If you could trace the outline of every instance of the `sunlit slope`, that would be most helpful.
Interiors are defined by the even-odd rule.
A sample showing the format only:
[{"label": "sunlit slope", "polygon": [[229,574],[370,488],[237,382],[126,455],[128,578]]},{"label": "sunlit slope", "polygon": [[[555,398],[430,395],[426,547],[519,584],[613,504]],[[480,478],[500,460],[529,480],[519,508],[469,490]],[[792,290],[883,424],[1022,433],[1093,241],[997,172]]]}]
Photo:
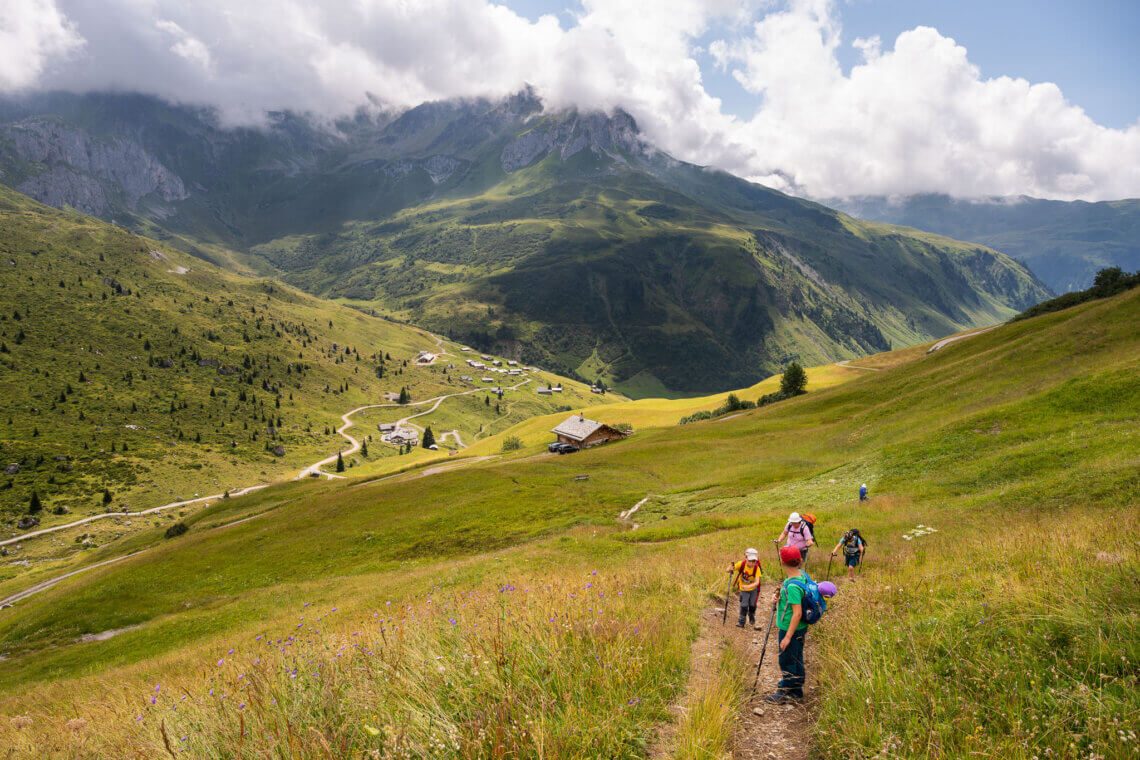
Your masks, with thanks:
[{"label": "sunlit slope", "polygon": [[[538,378],[525,377],[531,390],[526,404],[485,404],[489,384],[461,382],[459,347],[417,328],[380,319],[310,296],[273,280],[240,277],[171,247],[86,216],[50,209],[0,185],[0,473],[0,537],[16,536],[15,521],[31,509],[33,493],[40,499],[39,528],[108,509],[132,511],[285,478],[347,444],[335,432],[343,414],[360,405],[385,403],[385,395],[407,387],[412,402],[477,388],[478,401],[440,421],[471,439],[483,429],[506,427],[524,418],[592,397],[585,385],[566,381],[562,400],[533,394]],[[348,458],[347,466],[398,456],[395,448],[378,443],[367,454]],[[430,366],[416,366],[419,351],[450,352]],[[393,408],[391,420],[416,412]]]},{"label": "sunlit slope", "polygon": [[[0,642],[14,657],[0,664],[0,674],[10,682],[49,672],[51,662],[70,662],[67,671],[80,665],[67,645],[76,635],[143,623],[150,652],[162,651],[200,635],[187,621],[209,615],[209,632],[251,624],[270,612],[274,598],[320,587],[323,578],[373,573],[516,545],[582,524],[612,525],[614,516],[649,493],[664,496],[701,490],[703,499],[717,500],[757,492],[855,461],[900,460],[909,467],[908,447],[948,446],[945,464],[919,476],[929,490],[953,482],[958,493],[971,491],[969,477],[949,473],[1004,460],[1010,450],[1030,452],[1035,434],[999,426],[1000,438],[990,442],[992,424],[974,433],[972,418],[1041,397],[1033,413],[1047,416],[1050,405],[1060,404],[1048,424],[1060,426],[1086,414],[1108,415],[1103,442],[1121,434],[1127,421],[1120,417],[1134,395],[1138,351],[1135,325],[1140,299],[1134,294],[1003,327],[906,364],[723,421],[644,430],[628,440],[572,456],[483,463],[424,478],[325,487],[281,496],[272,491],[256,497],[265,508],[279,505],[272,515],[213,534],[190,535],[127,561],[72,580],[21,604],[0,619]],[[1020,460],[1006,467],[1007,503],[1017,507],[1024,485],[1028,507],[1037,501],[1040,482],[1059,489],[1049,503],[1064,503],[1073,487],[1063,486],[1069,454]],[[110,658],[134,660],[131,633],[83,651],[107,651]],[[1072,406],[1070,388],[1095,387],[1104,384],[1084,405]],[[1009,447],[997,450],[978,460],[982,443]],[[1127,458],[1104,462],[1112,469],[1126,466]],[[103,659],[82,656],[83,670]],[[580,472],[591,475],[588,481],[574,482]],[[61,647],[37,652],[50,642]],[[886,477],[877,465],[870,475]],[[895,487],[916,488],[896,479]]]}]

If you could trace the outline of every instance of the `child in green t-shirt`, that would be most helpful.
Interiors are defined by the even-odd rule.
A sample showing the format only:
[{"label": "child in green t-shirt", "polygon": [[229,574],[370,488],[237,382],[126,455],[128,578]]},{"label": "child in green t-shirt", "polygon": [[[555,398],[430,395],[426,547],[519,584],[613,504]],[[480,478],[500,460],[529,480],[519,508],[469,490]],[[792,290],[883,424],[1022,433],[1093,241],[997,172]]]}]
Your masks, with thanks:
[{"label": "child in green t-shirt", "polygon": [[808,625],[802,618],[802,604],[804,597],[804,587],[792,580],[802,577],[800,550],[790,546],[780,549],[780,558],[786,577],[779,591],[772,596],[772,605],[777,608],[777,627],[779,634],[779,664],[782,676],[775,692],[765,698],[766,701],[780,704],[803,698],[803,689],[806,675],[803,657],[804,643]]}]

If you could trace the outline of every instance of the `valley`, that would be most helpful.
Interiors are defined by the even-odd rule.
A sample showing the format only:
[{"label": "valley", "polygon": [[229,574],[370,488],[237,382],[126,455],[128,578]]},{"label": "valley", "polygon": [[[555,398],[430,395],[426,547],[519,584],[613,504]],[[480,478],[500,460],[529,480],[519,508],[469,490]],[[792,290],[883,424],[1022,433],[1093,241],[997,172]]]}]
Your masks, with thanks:
[{"label": "valley", "polygon": [[[477,399],[457,415],[443,404],[419,424],[445,424],[468,445],[529,416],[618,397],[593,395],[585,385],[547,373],[528,370],[523,381],[563,387],[558,397],[539,395],[525,385],[495,395],[487,384],[464,381],[459,375],[461,348],[416,327],[390,322],[310,297],[274,280],[239,277],[164,245],[81,215],[50,209],[0,187],[0,282],[5,294],[0,324],[0,465],[2,581],[24,573],[30,563],[70,556],[76,562],[103,543],[144,528],[168,527],[202,505],[208,494],[231,493],[289,478],[345,447],[336,431],[344,413],[405,389],[412,404],[458,393]],[[386,445],[374,426],[361,436],[370,446],[343,452],[344,468],[406,466],[427,450]],[[25,548],[20,537],[106,513],[126,513],[69,530]],[[408,414],[396,401],[371,413],[370,424],[384,413]],[[439,440],[442,454],[466,447],[453,437]],[[422,366],[415,357],[434,350],[445,360]]]}]

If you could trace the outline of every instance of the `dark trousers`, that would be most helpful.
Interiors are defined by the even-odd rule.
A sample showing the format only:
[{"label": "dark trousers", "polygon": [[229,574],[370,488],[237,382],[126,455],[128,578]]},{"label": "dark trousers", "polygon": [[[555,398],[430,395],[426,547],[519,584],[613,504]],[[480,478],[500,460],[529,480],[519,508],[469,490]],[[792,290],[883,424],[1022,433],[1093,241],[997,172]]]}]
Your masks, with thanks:
[{"label": "dark trousers", "polygon": [[[806,673],[803,656],[804,645],[807,629],[795,631],[787,648],[780,652],[778,662],[782,675],[777,691],[784,696],[794,698],[802,698]],[[786,631],[779,631],[780,637],[779,641],[783,641]]]},{"label": "dark trousers", "polygon": [[753,590],[740,592],[740,608],[738,620],[738,625],[744,625],[746,619],[750,622],[755,623],[755,619],[759,588]]}]

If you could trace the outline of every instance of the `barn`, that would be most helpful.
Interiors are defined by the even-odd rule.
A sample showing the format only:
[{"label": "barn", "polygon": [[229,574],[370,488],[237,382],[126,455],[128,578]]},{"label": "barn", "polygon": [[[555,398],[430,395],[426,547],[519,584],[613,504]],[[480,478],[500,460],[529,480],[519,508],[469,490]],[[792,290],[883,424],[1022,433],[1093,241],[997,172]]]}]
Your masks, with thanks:
[{"label": "barn", "polygon": [[624,438],[626,434],[619,430],[603,423],[588,419],[581,415],[569,417],[552,430],[559,442],[572,444],[579,447],[584,448]]}]

